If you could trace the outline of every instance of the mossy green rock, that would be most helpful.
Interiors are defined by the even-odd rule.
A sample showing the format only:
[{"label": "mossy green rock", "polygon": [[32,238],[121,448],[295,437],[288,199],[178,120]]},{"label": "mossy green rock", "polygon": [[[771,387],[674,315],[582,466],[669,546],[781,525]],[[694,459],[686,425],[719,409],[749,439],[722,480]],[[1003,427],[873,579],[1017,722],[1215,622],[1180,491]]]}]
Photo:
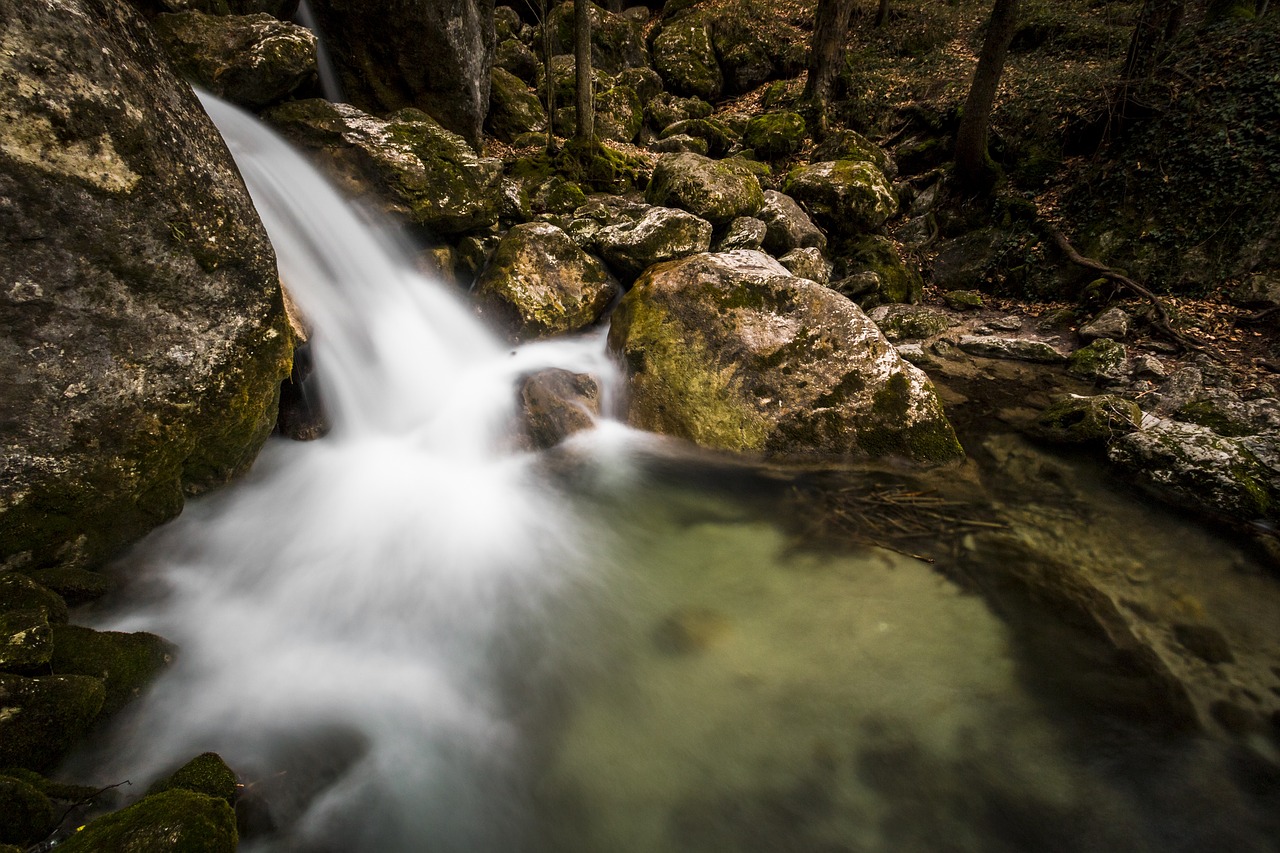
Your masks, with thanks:
[{"label": "mossy green rock", "polygon": [[1068,395],[1055,401],[1037,417],[1037,434],[1051,441],[1074,444],[1091,443],[1103,443],[1140,427],[1143,413],[1135,402],[1113,395],[1080,396]]},{"label": "mossy green rock", "polygon": [[892,304],[880,306],[870,311],[868,315],[889,341],[895,342],[928,338],[938,334],[953,326],[958,322],[945,312],[924,306],[914,305]]},{"label": "mossy green rock", "polygon": [[662,92],[645,102],[645,118],[655,130],[662,131],[677,122],[689,119],[702,119],[710,117],[714,108],[704,100],[694,97],[686,98],[666,92]]},{"label": "mossy green rock", "polygon": [[175,789],[149,796],[127,808],[98,818],[62,843],[58,848],[61,853],[234,853],[238,843],[235,815],[231,807],[223,800],[186,790]]},{"label": "mossy green rock", "polygon": [[653,65],[672,92],[680,95],[695,96],[707,101],[715,101],[722,93],[724,81],[713,47],[710,22],[702,15],[690,14],[668,21],[653,41]]},{"label": "mossy green rock", "polygon": [[0,775],[0,844],[31,845],[43,839],[54,827],[55,818],[52,804],[42,792],[27,782],[7,775]]},{"label": "mossy green rock", "polygon": [[50,568],[29,573],[29,578],[55,594],[72,606],[95,600],[113,591],[117,585],[111,577],[100,572],[73,568]]},{"label": "mossy green rock", "polygon": [[65,623],[68,619],[68,608],[62,598],[24,574],[14,573],[0,574],[0,613],[19,611],[37,610],[43,612],[50,623]]},{"label": "mossy green rock", "polygon": [[652,267],[638,280],[614,313],[608,344],[626,365],[629,389],[628,422],[640,428],[684,438],[706,447],[790,457],[843,457],[898,456],[929,462],[951,461],[964,455],[930,382],[921,371],[901,360],[892,346],[857,307],[829,289],[795,277],[773,259],[759,252],[741,250],[718,254],[702,254]]},{"label": "mossy green rock", "polygon": [[194,11],[158,15],[151,24],[176,69],[191,81],[221,97],[252,109],[257,109],[283,99],[316,73],[316,37],[304,27],[278,20],[270,14],[216,16]]},{"label": "mossy green rock", "polygon": [[1073,375],[1092,380],[1118,380],[1124,376],[1127,359],[1127,351],[1124,345],[1107,338],[1099,338],[1088,345],[1073,352],[1068,360],[1068,369]]},{"label": "mossy green rock", "polygon": [[233,805],[238,793],[238,780],[236,775],[217,753],[207,752],[194,758],[169,776],[154,783],[148,791],[148,795],[174,789],[190,791],[225,801]]},{"label": "mossy green rock", "polygon": [[106,693],[100,679],[83,676],[44,676],[33,678],[0,673],[0,763],[0,767],[16,766],[43,770],[64,756],[81,736],[85,734],[101,710]]},{"label": "mossy green rock", "polygon": [[868,235],[842,246],[838,252],[845,260],[848,273],[873,272],[879,279],[879,285],[875,292],[859,297],[858,302],[864,309],[886,303],[918,303],[923,296],[923,282],[919,272],[906,264],[893,241],[885,237],[877,235]]},{"label": "mossy green rock", "polygon": [[42,610],[15,610],[0,613],[0,671],[22,673],[35,671],[47,667],[53,652],[51,630],[46,613]]},{"label": "mossy green rock", "polygon": [[759,156],[768,159],[790,156],[798,151],[803,142],[806,128],[803,117],[797,113],[784,111],[769,113],[754,117],[748,122],[743,138],[744,144]]},{"label": "mossy green rock", "polygon": [[630,143],[635,140],[643,125],[643,106],[639,96],[633,89],[623,86],[616,86],[598,94],[596,101],[595,130],[598,138]]},{"label": "mossy green rock", "polygon": [[54,672],[61,675],[85,675],[101,679],[106,690],[102,710],[103,714],[113,714],[134,698],[172,662],[176,651],[174,646],[162,638],[150,633],[99,632],[85,627],[67,624],[54,626],[52,630],[53,651],[51,662]]},{"label": "mossy green rock", "polygon": [[660,139],[666,139],[678,136],[689,136],[701,139],[706,142],[710,157],[721,158],[726,157],[739,141],[739,134],[723,122],[709,118],[687,118],[675,122],[665,127],[660,134]]},{"label": "mossy green rock", "polygon": [[502,239],[476,284],[474,294],[483,314],[513,341],[524,341],[582,330],[597,322],[620,292],[619,286],[600,261],[584,252],[564,231],[547,223],[535,222],[514,226]]},{"label": "mossy green rock", "polygon": [[503,141],[511,142],[524,133],[546,130],[546,111],[536,94],[518,77],[499,67],[495,67],[492,72],[489,108],[487,127],[494,136]]},{"label": "mossy green rock", "polygon": [[764,195],[758,180],[752,172],[740,163],[733,161],[717,161],[692,153],[662,155],[656,165],[646,193],[646,200],[655,205],[686,210],[716,225],[723,225],[740,216],[753,216],[764,204]]},{"label": "mossy green rock", "polygon": [[888,177],[892,177],[896,171],[893,161],[880,146],[858,133],[848,129],[837,129],[828,134],[813,152],[812,161],[856,161],[869,162]]},{"label": "mossy green rock", "polygon": [[313,155],[323,170],[343,189],[360,200],[380,208],[390,216],[436,232],[453,234],[495,224],[500,207],[501,162],[478,156],[460,135],[450,132],[425,113],[415,109],[404,109],[382,120],[348,105],[313,99],[287,103],[269,111],[263,116],[288,138]]},{"label": "mossy green rock", "polygon": [[627,221],[601,229],[594,239],[601,253],[610,266],[626,279],[632,279],[653,264],[707,251],[712,238],[712,225],[705,220],[687,212],[671,208],[651,207],[639,219]]},{"label": "mossy green rock", "polygon": [[792,197],[829,233],[851,236],[874,231],[898,211],[897,198],[883,172],[869,162],[844,160],[823,162],[798,167],[789,172],[781,191]]},{"label": "mossy green rock", "polygon": [[186,494],[207,490],[246,470],[275,423],[280,380],[289,374],[291,348],[273,251],[224,143],[187,85],[176,78],[145,23],[128,4],[70,0],[56,5],[0,1],[0,279],[0,452],[0,567],[90,566],[179,512]]}]

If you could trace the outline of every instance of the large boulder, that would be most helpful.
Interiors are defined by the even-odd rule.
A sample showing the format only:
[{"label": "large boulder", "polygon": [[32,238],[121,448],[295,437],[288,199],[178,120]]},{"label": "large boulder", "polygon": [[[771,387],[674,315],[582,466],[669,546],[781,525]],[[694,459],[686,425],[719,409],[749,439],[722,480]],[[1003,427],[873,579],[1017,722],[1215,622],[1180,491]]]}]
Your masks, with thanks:
[{"label": "large boulder", "polygon": [[238,839],[235,813],[226,801],[183,789],[171,789],[145,798],[125,809],[98,818],[65,840],[58,848],[65,853],[154,853],[158,851],[181,851],[185,853],[233,853],[237,849]]},{"label": "large boulder", "polygon": [[523,134],[546,130],[547,115],[542,103],[534,92],[517,76],[500,67],[494,67],[492,71],[491,94],[487,124],[491,133],[500,140],[510,143]]},{"label": "large boulder", "polygon": [[680,208],[708,220],[714,225],[723,225],[740,216],[753,216],[762,208],[764,197],[758,179],[744,164],[733,160],[719,161],[692,153],[662,155],[656,166],[646,192],[646,200],[655,205]]},{"label": "large boulder", "polygon": [[582,330],[597,322],[620,292],[619,286],[600,261],[585,253],[564,231],[548,223],[536,222],[514,226],[503,238],[475,285],[475,296],[483,314],[490,317],[514,341],[524,341]]},{"label": "large boulder", "polygon": [[53,5],[0,0],[0,270],[0,566],[92,565],[180,511],[184,495],[208,489],[247,469],[275,422],[279,381],[289,373],[290,343],[272,249],[224,144],[188,87],[176,78],[143,20],[125,3],[72,0]]},{"label": "large boulder", "polygon": [[897,198],[884,174],[873,164],[863,161],[829,161],[796,167],[787,176],[781,190],[799,202],[818,223],[830,233],[853,236],[876,230],[898,210]]},{"label": "large boulder", "polygon": [[[626,68],[643,68],[649,65],[649,51],[645,44],[643,29],[639,23],[608,11],[592,3],[588,3],[588,13],[590,24],[592,63],[594,67],[610,74],[616,74]],[[575,3],[560,3],[550,13],[550,25],[560,51],[571,51],[575,44]]]},{"label": "large boulder", "polygon": [[653,42],[653,58],[654,66],[670,90],[680,95],[695,96],[707,101],[715,101],[723,91],[724,79],[716,57],[712,41],[710,23],[702,15],[692,14],[667,22]]},{"label": "large boulder", "polygon": [[103,714],[113,714],[139,695],[172,662],[176,649],[172,644],[157,635],[146,633],[101,632],[82,626],[63,624],[52,626],[52,671],[60,675],[85,675],[103,680],[105,694],[102,710]]},{"label": "large boulder", "polygon": [[409,107],[419,108],[478,148],[489,99],[490,75],[495,50],[494,0],[442,0],[438,2],[415,2],[411,0],[312,0],[311,5],[348,102],[370,113],[383,114]]},{"label": "large boulder", "polygon": [[266,13],[244,16],[214,16],[195,11],[157,15],[152,26],[177,70],[198,85],[223,98],[252,109],[259,109],[284,98],[316,73],[316,37],[304,27],[280,21]]},{"label": "large boulder", "polygon": [[684,438],[706,447],[789,456],[853,457],[898,456],[933,462],[952,461],[964,454],[926,375],[902,359],[860,308],[827,288],[797,277],[761,252],[741,250],[722,254],[703,254],[652,267],[636,283],[614,312],[609,343],[626,365],[629,385],[628,421],[637,427]]},{"label": "large boulder", "polygon": [[478,156],[461,136],[448,131],[420,109],[399,110],[384,121],[345,104],[334,104],[317,98],[284,104],[263,115],[293,142],[314,155],[321,168],[350,195],[377,207],[394,218],[405,220],[430,231],[448,234],[467,231],[496,223],[500,207],[501,162]]},{"label": "large boulder", "polygon": [[595,241],[606,261],[624,278],[631,280],[653,264],[707,251],[710,246],[712,227],[706,220],[684,211],[671,208],[651,207],[639,219],[622,221],[602,229],[595,235]]}]

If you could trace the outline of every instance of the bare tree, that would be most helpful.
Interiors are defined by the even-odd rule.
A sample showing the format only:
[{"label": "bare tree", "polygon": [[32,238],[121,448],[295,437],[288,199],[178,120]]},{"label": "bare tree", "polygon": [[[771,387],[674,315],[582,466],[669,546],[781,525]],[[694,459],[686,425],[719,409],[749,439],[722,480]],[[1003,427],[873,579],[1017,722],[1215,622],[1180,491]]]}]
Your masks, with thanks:
[{"label": "bare tree", "polygon": [[586,143],[594,142],[594,106],[592,86],[593,68],[592,61],[590,0],[574,0],[575,40],[575,84],[577,121],[575,135],[575,140]]},{"label": "bare tree", "polygon": [[818,0],[815,12],[815,25],[811,41],[807,83],[802,98],[814,108],[818,134],[823,134],[827,131],[830,91],[844,58],[846,38],[850,19],[854,6],[854,0]]},{"label": "bare tree", "polygon": [[956,174],[962,186],[970,190],[988,190],[994,181],[995,170],[988,153],[988,140],[990,120],[1009,45],[1015,30],[1018,16],[1018,0],[995,0],[972,83],[964,106],[955,146]]}]

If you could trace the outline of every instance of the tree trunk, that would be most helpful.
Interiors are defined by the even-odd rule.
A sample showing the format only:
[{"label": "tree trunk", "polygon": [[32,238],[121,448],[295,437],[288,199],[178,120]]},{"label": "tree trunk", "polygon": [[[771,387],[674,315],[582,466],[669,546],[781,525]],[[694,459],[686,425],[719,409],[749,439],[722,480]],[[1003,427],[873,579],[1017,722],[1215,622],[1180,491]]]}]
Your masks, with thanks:
[{"label": "tree trunk", "polygon": [[831,85],[838,74],[844,56],[845,42],[850,19],[854,5],[854,0],[818,0],[815,15],[815,26],[811,42],[808,77],[802,99],[812,105],[816,114],[819,135],[826,132]]},{"label": "tree trunk", "polygon": [[1122,84],[1126,89],[1150,79],[1168,44],[1179,32],[1185,13],[1185,0],[1146,0],[1141,8],[1129,46],[1121,76]]},{"label": "tree trunk", "polygon": [[577,123],[575,139],[581,142],[590,143],[594,138],[594,107],[592,87],[592,70],[590,0],[574,0],[575,32],[575,70]]},{"label": "tree trunk", "polygon": [[1018,0],[995,0],[982,48],[958,129],[955,152],[957,176],[962,186],[970,190],[988,190],[994,181],[995,171],[989,157],[987,143],[991,115],[1008,48],[1015,30],[1018,13]]},{"label": "tree trunk", "polygon": [[555,88],[552,71],[553,32],[548,23],[550,10],[549,5],[549,0],[541,0],[539,4],[544,87],[547,117],[547,138],[546,147],[548,152],[554,152],[556,148],[554,133],[555,117]]},{"label": "tree trunk", "polygon": [[890,7],[889,0],[880,0],[874,22],[874,27],[878,29],[886,25],[889,14]]}]

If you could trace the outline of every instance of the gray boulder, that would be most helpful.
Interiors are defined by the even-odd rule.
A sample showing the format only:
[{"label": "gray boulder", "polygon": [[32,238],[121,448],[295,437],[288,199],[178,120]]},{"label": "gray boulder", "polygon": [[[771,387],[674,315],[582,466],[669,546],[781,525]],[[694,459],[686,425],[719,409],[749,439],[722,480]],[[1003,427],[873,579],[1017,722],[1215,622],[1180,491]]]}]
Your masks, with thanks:
[{"label": "gray boulder", "polygon": [[788,174],[781,190],[799,202],[818,223],[830,233],[855,236],[876,230],[898,211],[897,196],[883,173],[873,164],[863,161],[828,161],[797,167]]},{"label": "gray boulder", "polygon": [[646,200],[655,205],[680,208],[708,220],[714,225],[726,224],[738,216],[753,216],[762,208],[764,197],[758,180],[746,166],[736,161],[717,161],[692,153],[663,155],[658,161],[646,192]]},{"label": "gray boulder", "polygon": [[917,340],[932,337],[956,325],[957,321],[947,313],[927,306],[899,304],[890,304],[877,307],[867,313],[888,340],[896,343],[905,340]]},{"label": "gray boulder", "polygon": [[640,98],[635,91],[625,86],[615,86],[598,94],[596,100],[595,130],[598,138],[630,143],[635,140],[643,125],[643,108]]},{"label": "gray boulder", "polygon": [[662,92],[645,101],[645,115],[647,120],[655,130],[661,131],[680,121],[708,118],[713,114],[713,107],[707,101],[694,97],[683,97],[666,92]]},{"label": "gray boulder", "polygon": [[547,114],[538,96],[520,78],[500,67],[493,67],[491,74],[491,93],[487,125],[492,135],[505,142],[512,142],[523,134],[546,130]]},{"label": "gray boulder", "polygon": [[737,217],[729,223],[715,247],[716,252],[726,252],[738,249],[756,250],[763,246],[767,232],[767,227],[762,220],[754,217]]},{"label": "gray boulder", "polygon": [[685,211],[662,207],[651,207],[638,219],[626,221],[601,229],[594,238],[604,258],[617,273],[626,280],[633,279],[653,264],[707,251],[711,242],[712,226],[708,221]]},{"label": "gray boulder", "polygon": [[830,261],[825,258],[821,250],[815,247],[793,249],[778,259],[782,266],[789,270],[794,275],[824,285],[829,283],[833,267]]},{"label": "gray boulder", "polygon": [[823,286],[795,277],[773,259],[756,251],[697,255],[650,268],[636,283],[613,314],[609,344],[628,369],[629,423],[641,428],[684,438],[706,447],[786,456],[857,457],[892,455],[935,462],[951,461],[964,455],[931,384],[921,371],[901,360],[892,346],[857,307]]},{"label": "gray boulder", "polygon": [[766,224],[766,235],[763,247],[771,253],[779,256],[797,248],[814,247],[825,250],[827,243],[826,237],[805,212],[791,197],[773,190],[763,192],[764,202],[758,213],[758,218]]},{"label": "gray boulder", "polygon": [[1090,342],[1100,339],[1109,339],[1113,341],[1119,341],[1128,336],[1132,323],[1130,316],[1122,309],[1114,307],[1102,312],[1087,323],[1080,327],[1079,334],[1082,340]]},{"label": "gray boulder", "polygon": [[66,1],[55,6],[0,0],[0,235],[0,479],[0,566],[93,565],[180,511],[185,495],[209,489],[246,470],[274,424],[280,380],[288,375],[291,346],[272,250],[225,145],[186,84],[177,79],[145,24],[127,4]]},{"label": "gray boulder", "polygon": [[[610,74],[616,74],[626,68],[647,68],[650,63],[649,51],[646,46],[642,26],[636,22],[608,11],[591,2],[588,7],[588,15],[590,19],[592,66]],[[575,44],[574,3],[562,3],[555,6],[550,15],[550,24],[560,50],[571,51]]]},{"label": "gray boulder", "polygon": [[1051,364],[1060,364],[1066,362],[1068,356],[1049,342],[1029,338],[967,335],[960,338],[956,344],[962,351],[972,355],[996,359],[1009,359]]}]

